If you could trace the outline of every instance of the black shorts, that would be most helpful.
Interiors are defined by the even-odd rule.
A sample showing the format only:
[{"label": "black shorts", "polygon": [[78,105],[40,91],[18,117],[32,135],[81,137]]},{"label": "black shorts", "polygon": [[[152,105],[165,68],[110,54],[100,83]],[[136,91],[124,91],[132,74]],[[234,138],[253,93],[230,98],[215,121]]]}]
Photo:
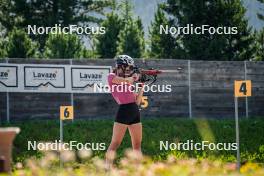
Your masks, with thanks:
[{"label": "black shorts", "polygon": [[137,123],[141,122],[140,121],[140,114],[138,106],[136,103],[131,103],[127,104],[123,104],[119,105],[119,107],[118,111],[116,115],[115,122],[121,123],[124,124],[129,125]]}]

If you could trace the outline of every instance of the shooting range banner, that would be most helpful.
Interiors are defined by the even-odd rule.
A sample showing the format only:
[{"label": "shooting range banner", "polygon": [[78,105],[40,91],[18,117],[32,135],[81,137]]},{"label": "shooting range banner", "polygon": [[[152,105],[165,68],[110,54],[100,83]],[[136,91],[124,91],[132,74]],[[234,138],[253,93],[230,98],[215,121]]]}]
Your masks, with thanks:
[{"label": "shooting range banner", "polygon": [[103,85],[107,85],[107,76],[111,71],[111,66],[92,66],[70,65],[57,65],[35,64],[10,64],[0,63],[0,92],[37,92],[60,93],[101,93],[99,92],[94,92],[94,84]]}]

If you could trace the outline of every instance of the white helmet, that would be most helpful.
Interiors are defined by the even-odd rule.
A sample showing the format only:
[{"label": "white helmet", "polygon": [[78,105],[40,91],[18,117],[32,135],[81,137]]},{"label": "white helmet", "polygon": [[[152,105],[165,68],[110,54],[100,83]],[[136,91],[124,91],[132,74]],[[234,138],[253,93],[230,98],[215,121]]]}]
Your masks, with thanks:
[{"label": "white helmet", "polygon": [[115,59],[116,61],[116,65],[118,66],[119,65],[123,65],[134,66],[134,61],[130,56],[126,55],[118,55],[118,57],[117,55]]}]

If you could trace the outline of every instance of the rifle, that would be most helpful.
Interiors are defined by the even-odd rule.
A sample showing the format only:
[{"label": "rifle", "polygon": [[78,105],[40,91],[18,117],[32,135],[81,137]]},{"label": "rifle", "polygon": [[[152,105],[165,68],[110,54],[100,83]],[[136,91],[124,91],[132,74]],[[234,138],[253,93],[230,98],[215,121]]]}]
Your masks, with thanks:
[{"label": "rifle", "polygon": [[177,70],[160,70],[152,68],[148,69],[141,69],[137,67],[134,67],[134,69],[133,73],[135,73],[139,74],[139,78],[138,82],[144,83],[148,85],[150,85],[156,82],[158,75],[162,73],[176,73],[180,70],[182,70],[182,68],[180,67],[177,68]]}]

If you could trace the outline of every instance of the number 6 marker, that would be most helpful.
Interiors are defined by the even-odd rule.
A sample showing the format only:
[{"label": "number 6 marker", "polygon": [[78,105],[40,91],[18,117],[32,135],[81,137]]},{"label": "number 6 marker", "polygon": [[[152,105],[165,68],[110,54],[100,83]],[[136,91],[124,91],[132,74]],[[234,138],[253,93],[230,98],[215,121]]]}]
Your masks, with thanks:
[{"label": "number 6 marker", "polygon": [[[71,121],[74,117],[73,108],[73,106],[60,106],[60,142],[63,143],[63,121],[66,120],[71,119]],[[60,167],[64,166],[63,165],[63,162],[61,158],[61,154],[60,157]]]},{"label": "number 6 marker", "polygon": [[73,119],[74,115],[73,117],[73,106],[60,106],[60,119],[62,120]]}]

